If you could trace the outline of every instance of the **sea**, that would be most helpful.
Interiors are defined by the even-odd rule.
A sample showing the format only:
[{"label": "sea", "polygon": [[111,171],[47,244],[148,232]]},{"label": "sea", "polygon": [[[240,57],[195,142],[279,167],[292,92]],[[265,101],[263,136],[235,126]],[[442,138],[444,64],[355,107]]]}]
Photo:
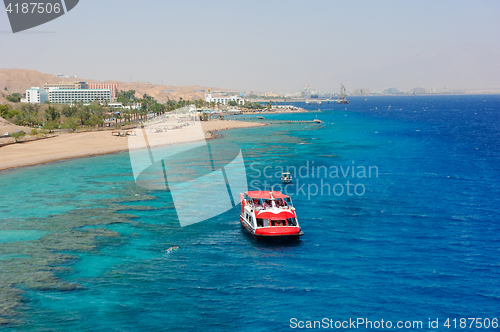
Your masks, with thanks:
[{"label": "sea", "polygon": [[[259,331],[381,329],[429,330],[471,330],[499,328],[500,310],[500,95],[411,96],[350,97],[350,104],[299,104],[310,112],[265,115],[266,120],[320,120],[324,123],[285,123],[259,127],[221,131],[217,142],[238,144],[245,162],[248,190],[279,190],[291,195],[304,236],[294,241],[257,241],[239,226],[239,204],[208,220],[181,227],[170,191],[145,189],[135,184],[128,152],[77,159],[0,172],[0,331]],[[290,169],[295,180],[284,188],[278,176]],[[215,206],[224,198],[214,193],[211,198]],[[233,119],[250,120],[251,116],[237,116]]]}]

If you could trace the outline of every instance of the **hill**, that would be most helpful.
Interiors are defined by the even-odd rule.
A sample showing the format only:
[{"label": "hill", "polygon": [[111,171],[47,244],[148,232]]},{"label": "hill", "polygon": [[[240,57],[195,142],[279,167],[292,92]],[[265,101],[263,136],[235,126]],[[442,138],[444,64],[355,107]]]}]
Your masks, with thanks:
[{"label": "hill", "polygon": [[[5,103],[5,94],[8,92],[4,90],[5,86],[10,93],[15,92],[25,93],[26,89],[37,86],[42,88],[45,83],[69,82],[76,81],[85,81],[89,83],[111,83],[119,85],[119,90],[136,90],[136,97],[142,97],[145,93],[160,101],[164,102],[168,100],[178,100],[182,98],[185,100],[196,100],[204,97],[205,91],[209,88],[202,86],[185,86],[157,85],[140,82],[100,81],[89,79],[73,77],[72,78],[58,77],[54,75],[42,73],[34,70],[18,69],[0,69],[0,90],[3,92],[0,95],[0,103]],[[212,88],[215,90],[233,91],[229,89]]]},{"label": "hill", "polygon": [[391,88],[387,88],[381,92],[381,94],[386,95],[391,95],[404,94],[405,92],[399,90],[393,87],[389,87]]},{"label": "hill", "polygon": [[[6,120],[1,117],[0,118],[0,138],[2,138],[3,134],[8,132],[13,133],[17,131],[21,131],[22,130],[26,132],[26,133],[30,133],[31,129],[31,128],[20,126],[15,125]],[[0,141],[1,144],[3,142],[1,141]]]}]

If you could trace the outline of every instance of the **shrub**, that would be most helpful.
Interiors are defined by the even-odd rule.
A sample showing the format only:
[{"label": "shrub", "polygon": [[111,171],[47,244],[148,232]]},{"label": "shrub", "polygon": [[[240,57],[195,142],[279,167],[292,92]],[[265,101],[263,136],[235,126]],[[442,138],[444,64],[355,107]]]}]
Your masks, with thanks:
[{"label": "shrub", "polygon": [[43,129],[45,129],[49,130],[49,133],[53,131],[58,128],[59,124],[57,122],[53,121],[47,121],[43,127]]},{"label": "shrub", "polygon": [[21,97],[22,96],[18,93],[15,93],[11,94],[12,95],[6,97],[6,98],[8,101],[16,103],[20,101]]},{"label": "shrub", "polygon": [[12,133],[11,136],[12,137],[14,138],[16,142],[19,142],[21,138],[25,136],[27,134],[23,131],[19,131],[21,132]]},{"label": "shrub", "polygon": [[70,129],[74,131],[79,128],[79,122],[74,118],[66,118],[63,124],[63,128],[66,129]]},{"label": "shrub", "polygon": [[9,108],[8,105],[0,105],[0,115],[1,117],[5,116],[9,112]]}]

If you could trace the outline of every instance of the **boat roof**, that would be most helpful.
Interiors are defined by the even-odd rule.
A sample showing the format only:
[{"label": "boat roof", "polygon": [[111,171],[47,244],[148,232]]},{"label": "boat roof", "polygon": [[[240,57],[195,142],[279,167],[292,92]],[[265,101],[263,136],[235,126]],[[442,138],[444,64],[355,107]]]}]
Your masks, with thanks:
[{"label": "boat roof", "polygon": [[257,199],[271,199],[271,192],[273,198],[289,198],[289,196],[285,195],[278,191],[249,191],[245,193],[249,196],[249,197]]},{"label": "boat roof", "polygon": [[290,210],[288,211],[282,211],[278,213],[276,213],[268,211],[256,211],[256,218],[263,219],[277,220],[281,220],[289,218],[295,218],[296,216],[294,211]]},{"label": "boat roof", "polygon": [[284,172],[281,174],[291,174],[288,172]]}]

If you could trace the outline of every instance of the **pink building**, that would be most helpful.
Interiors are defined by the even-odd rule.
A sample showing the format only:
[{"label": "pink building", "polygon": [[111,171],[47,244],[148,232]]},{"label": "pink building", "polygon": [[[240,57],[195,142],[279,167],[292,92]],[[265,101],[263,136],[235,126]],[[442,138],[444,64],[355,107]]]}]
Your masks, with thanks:
[{"label": "pink building", "polygon": [[111,97],[113,98],[117,98],[118,88],[118,84],[88,84],[88,89],[109,89],[111,92]]}]

